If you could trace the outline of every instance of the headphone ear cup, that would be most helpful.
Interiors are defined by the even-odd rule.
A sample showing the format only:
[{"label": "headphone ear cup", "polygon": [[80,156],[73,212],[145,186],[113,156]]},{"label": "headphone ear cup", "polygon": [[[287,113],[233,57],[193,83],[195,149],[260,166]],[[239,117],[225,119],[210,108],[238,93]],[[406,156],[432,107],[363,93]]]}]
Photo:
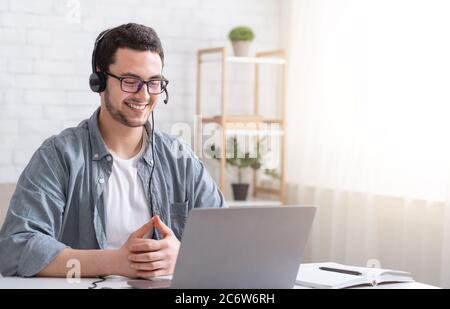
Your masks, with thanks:
[{"label": "headphone ear cup", "polygon": [[106,88],[106,79],[104,75],[105,74],[100,73],[96,72],[98,73],[92,73],[89,78],[89,83],[90,89],[94,92],[99,93],[103,92]]}]

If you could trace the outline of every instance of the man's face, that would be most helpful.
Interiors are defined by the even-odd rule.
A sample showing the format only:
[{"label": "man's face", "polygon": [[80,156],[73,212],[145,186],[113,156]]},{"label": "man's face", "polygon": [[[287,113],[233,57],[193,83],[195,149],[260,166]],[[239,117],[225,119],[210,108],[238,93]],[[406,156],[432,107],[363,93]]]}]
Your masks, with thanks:
[{"label": "man's face", "polygon": [[[112,119],[128,127],[137,127],[142,126],[147,122],[152,110],[154,109],[159,95],[150,95],[145,84],[138,93],[128,93],[121,90],[121,83],[118,79],[108,76],[106,89],[102,94],[102,109],[106,109]],[[162,70],[162,62],[159,54],[149,51],[140,51],[124,48],[119,48],[115,55],[115,63],[110,65],[109,72],[119,77],[130,77],[139,78],[146,81],[150,79],[160,78]]]}]

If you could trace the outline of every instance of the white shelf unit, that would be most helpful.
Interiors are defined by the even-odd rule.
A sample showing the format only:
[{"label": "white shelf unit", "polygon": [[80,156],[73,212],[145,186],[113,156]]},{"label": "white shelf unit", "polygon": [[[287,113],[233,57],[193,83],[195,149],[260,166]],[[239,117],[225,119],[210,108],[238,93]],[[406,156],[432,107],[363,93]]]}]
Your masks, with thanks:
[{"label": "white shelf unit", "polygon": [[[216,48],[201,49],[198,51],[197,74],[197,93],[196,112],[200,117],[196,131],[196,153],[201,156],[203,141],[201,126],[208,123],[216,123],[222,128],[221,133],[221,145],[225,145],[221,149],[220,172],[219,188],[225,193],[225,178],[226,162],[225,155],[226,151],[226,138],[231,134],[228,132],[233,130],[233,124],[238,123],[256,123],[259,131],[260,125],[267,124],[278,124],[280,129],[278,135],[281,141],[280,145],[281,159],[279,170],[280,177],[278,189],[267,187],[258,186],[258,176],[256,171],[253,172],[253,190],[252,195],[253,199],[257,199],[260,193],[267,195],[275,195],[279,201],[267,200],[263,200],[243,202],[239,201],[228,203],[232,205],[283,205],[285,200],[285,191],[284,187],[285,183],[284,159],[285,151],[285,111],[287,68],[286,52],[281,50],[262,52],[256,53],[256,57],[239,57],[229,56],[225,47]],[[227,83],[228,65],[234,63],[255,64],[255,86],[254,91],[255,97],[253,107],[253,113],[246,115],[233,115],[227,114],[228,101],[227,91],[228,87]],[[281,92],[280,107],[280,117],[270,119],[260,116],[260,97],[259,93],[260,65],[274,65],[281,66],[282,70],[281,85]],[[202,117],[202,110],[201,94],[202,88],[202,63],[220,62],[221,68],[221,107],[220,114],[212,117]],[[220,56],[215,58],[205,56],[215,55]]]}]

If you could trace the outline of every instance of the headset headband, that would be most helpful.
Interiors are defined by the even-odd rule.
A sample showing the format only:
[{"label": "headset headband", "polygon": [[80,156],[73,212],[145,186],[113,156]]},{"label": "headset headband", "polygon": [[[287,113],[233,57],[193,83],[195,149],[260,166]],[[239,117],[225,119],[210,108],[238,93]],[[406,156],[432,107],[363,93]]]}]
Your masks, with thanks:
[{"label": "headset headband", "polygon": [[106,30],[99,36],[94,45],[94,47],[92,55],[92,73],[96,73],[97,72],[96,67],[96,55],[98,46],[102,39],[109,33],[114,29],[109,29],[107,30]]}]

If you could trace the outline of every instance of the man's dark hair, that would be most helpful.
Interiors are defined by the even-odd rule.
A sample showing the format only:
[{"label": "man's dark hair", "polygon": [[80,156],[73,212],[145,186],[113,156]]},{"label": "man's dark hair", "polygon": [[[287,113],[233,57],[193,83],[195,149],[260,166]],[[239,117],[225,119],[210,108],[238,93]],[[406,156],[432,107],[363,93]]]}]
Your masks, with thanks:
[{"label": "man's dark hair", "polygon": [[95,59],[97,67],[102,71],[108,71],[110,65],[115,62],[115,55],[118,48],[127,48],[140,51],[149,51],[158,53],[164,66],[164,54],[161,42],[156,32],[152,28],[139,24],[133,23],[129,23],[114,28],[110,30],[106,30],[100,33],[97,39],[107,31],[111,31],[105,35],[98,45],[96,53],[96,59]]}]

